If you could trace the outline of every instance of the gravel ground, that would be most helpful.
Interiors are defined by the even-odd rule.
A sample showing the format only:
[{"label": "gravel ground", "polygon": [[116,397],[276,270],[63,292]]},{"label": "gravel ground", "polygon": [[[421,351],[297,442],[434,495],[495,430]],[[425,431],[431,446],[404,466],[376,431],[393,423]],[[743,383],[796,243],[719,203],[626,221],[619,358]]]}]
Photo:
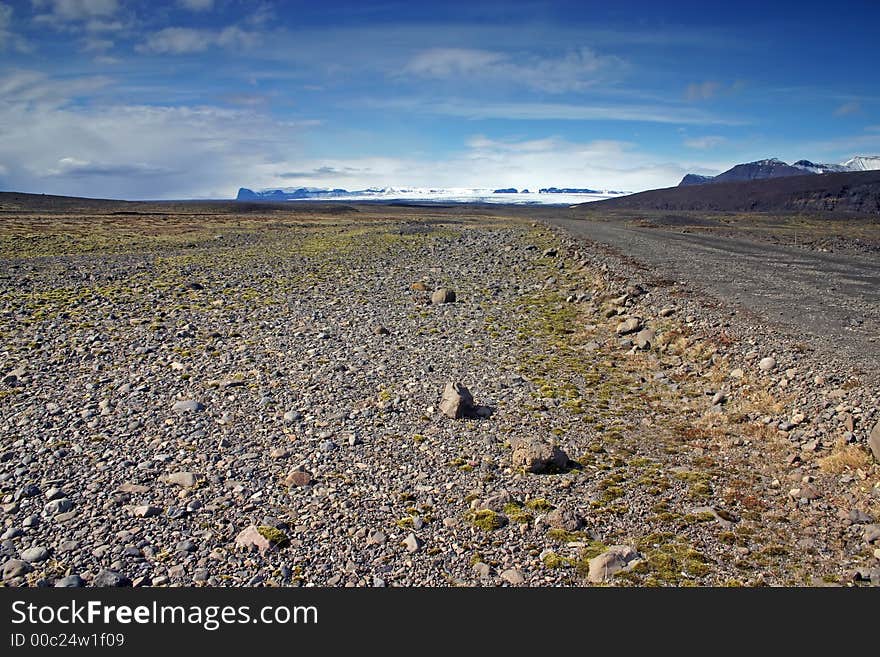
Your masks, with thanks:
[{"label": "gravel ground", "polygon": [[[661,283],[633,263],[542,223],[463,218],[431,221],[229,224],[174,237],[141,236],[73,244],[18,235],[0,262],[0,404],[3,583],[12,586],[135,586],[761,585],[880,584],[880,470],[869,449],[869,433],[880,420],[880,395],[873,377],[805,354],[786,337],[749,325],[680,284]],[[473,396],[440,404],[448,382],[464,385]]]}]

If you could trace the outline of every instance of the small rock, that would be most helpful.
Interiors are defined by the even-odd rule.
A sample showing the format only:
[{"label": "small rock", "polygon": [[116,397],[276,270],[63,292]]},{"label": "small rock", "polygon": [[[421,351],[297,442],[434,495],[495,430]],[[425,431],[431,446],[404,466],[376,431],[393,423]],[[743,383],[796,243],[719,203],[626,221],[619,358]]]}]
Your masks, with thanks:
[{"label": "small rock", "polygon": [[868,444],[873,454],[876,461],[880,462],[880,421],[874,427],[869,437]]},{"label": "small rock", "polygon": [[236,547],[245,549],[249,551],[257,550],[262,554],[271,549],[272,545],[269,539],[263,536],[255,525],[250,525],[236,536],[235,543]]},{"label": "small rock", "polygon": [[147,518],[156,516],[162,513],[162,509],[152,505],[141,505],[133,508],[132,512],[134,516]]},{"label": "small rock", "polygon": [[479,502],[476,506],[477,509],[488,509],[497,512],[501,512],[507,504],[512,501],[512,495],[506,490],[500,490],[490,495]]},{"label": "small rock", "polygon": [[638,332],[635,339],[635,343],[638,348],[642,350],[650,349],[654,341],[656,335],[654,329],[643,329]]},{"label": "small rock", "polygon": [[54,487],[46,491],[45,495],[46,499],[50,501],[66,497],[66,496],[63,490],[59,488]]},{"label": "small rock", "polygon": [[512,461],[514,467],[522,468],[531,473],[542,473],[550,471],[557,471],[565,469],[569,463],[569,456],[556,445],[546,441],[534,438],[525,438],[512,441],[513,452]]},{"label": "small rock", "polygon": [[727,394],[723,391],[717,391],[712,398],[711,405],[719,405],[725,403],[727,400]]},{"label": "small rock", "polygon": [[474,564],[473,569],[479,578],[483,579],[488,578],[491,572],[491,569],[489,565],[483,562],[478,562]]},{"label": "small rock", "polygon": [[665,318],[670,316],[674,314],[675,311],[674,308],[668,307],[664,307],[666,308],[661,309],[659,313],[659,316]]},{"label": "small rock", "polygon": [[380,336],[389,335],[390,331],[386,327],[381,325],[376,325],[373,330],[374,334]]},{"label": "small rock", "polygon": [[521,571],[514,569],[507,569],[501,573],[501,578],[507,582],[512,585],[519,585],[525,582],[525,579]]},{"label": "small rock", "polygon": [[46,515],[53,516],[66,513],[73,508],[73,502],[67,498],[61,498],[59,499],[55,499],[44,505],[44,511]]},{"label": "small rock", "polygon": [[96,587],[130,587],[132,584],[131,580],[115,570],[104,569],[98,574],[92,582],[92,585]]},{"label": "small rock", "polygon": [[406,548],[408,552],[413,553],[419,552],[424,544],[414,533],[409,533],[407,537],[401,542]]},{"label": "small rock", "polygon": [[546,514],[545,521],[553,528],[573,532],[582,528],[584,524],[583,519],[573,510],[566,506],[561,506]]},{"label": "small rock", "polygon": [[84,583],[80,575],[74,574],[59,579],[55,581],[54,586],[56,588],[79,588],[84,586]]},{"label": "small rock", "polygon": [[289,487],[302,487],[307,486],[313,482],[313,474],[303,469],[299,468],[290,472],[284,480],[285,485]]},{"label": "small rock", "polygon": [[434,292],[431,297],[431,303],[435,305],[448,303],[452,303],[456,301],[456,294],[452,289],[441,288]]},{"label": "small rock", "polygon": [[174,403],[172,410],[177,412],[186,413],[191,413],[203,411],[205,407],[202,403],[196,400],[181,400]]},{"label": "small rock", "polygon": [[290,455],[290,451],[286,448],[282,447],[277,447],[272,449],[269,453],[270,458],[277,459],[284,458]]},{"label": "small rock", "polygon": [[865,526],[863,536],[863,540],[867,543],[871,543],[880,542],[880,524],[873,524]]},{"label": "small rock", "polygon": [[44,561],[49,558],[49,553],[48,549],[42,546],[27,548],[20,553],[20,558],[30,563],[38,563]]},{"label": "small rock", "polygon": [[472,413],[474,409],[473,402],[473,398],[469,390],[461,384],[456,382],[448,382],[444,389],[439,407],[442,413],[448,417],[454,419],[459,419]]},{"label": "small rock", "polygon": [[768,372],[772,370],[776,367],[776,362],[775,358],[771,357],[765,357],[759,361],[758,365],[760,370],[764,372]]},{"label": "small rock", "polygon": [[190,488],[195,486],[197,482],[197,477],[194,473],[181,471],[170,474],[165,477],[165,482],[169,484],[177,485],[184,488]]},{"label": "small rock", "polygon": [[617,324],[616,331],[617,335],[624,336],[639,331],[641,327],[641,321],[637,318],[629,318]]},{"label": "small rock", "polygon": [[593,583],[601,583],[610,581],[616,573],[627,570],[636,562],[640,560],[641,556],[632,546],[617,545],[609,547],[606,551],[589,561],[589,569],[588,580]]},{"label": "small rock", "polygon": [[381,531],[374,531],[369,534],[366,539],[367,545],[382,545],[386,542],[387,538],[385,534]]},{"label": "small rock", "polygon": [[8,580],[17,577],[23,576],[31,572],[33,568],[28,561],[21,559],[9,559],[2,565],[2,574],[3,580]]},{"label": "small rock", "polygon": [[289,424],[302,419],[302,414],[294,410],[290,410],[284,413],[283,418],[284,422]]},{"label": "small rock", "polygon": [[729,374],[729,378],[734,379],[743,379],[744,375],[744,370],[740,368],[736,368],[731,370]]}]

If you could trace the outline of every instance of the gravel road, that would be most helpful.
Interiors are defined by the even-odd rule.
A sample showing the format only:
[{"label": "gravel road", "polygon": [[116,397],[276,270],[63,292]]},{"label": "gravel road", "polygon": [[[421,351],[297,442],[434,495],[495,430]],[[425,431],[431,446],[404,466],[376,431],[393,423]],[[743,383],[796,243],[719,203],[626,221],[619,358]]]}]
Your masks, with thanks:
[{"label": "gravel road", "polygon": [[818,350],[876,366],[880,360],[880,268],[875,258],[850,254],[824,253],[742,239],[706,234],[633,227],[614,223],[554,218],[552,222],[568,230],[572,235],[608,245],[625,255],[654,269],[656,273],[704,288],[707,293],[739,310],[755,314],[762,321],[788,333],[792,338],[805,341]]}]

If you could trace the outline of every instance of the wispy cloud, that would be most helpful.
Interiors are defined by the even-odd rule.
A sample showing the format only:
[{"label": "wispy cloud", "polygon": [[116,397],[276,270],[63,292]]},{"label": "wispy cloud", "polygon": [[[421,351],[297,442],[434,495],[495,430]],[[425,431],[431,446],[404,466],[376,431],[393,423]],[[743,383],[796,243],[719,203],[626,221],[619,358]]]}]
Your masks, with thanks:
[{"label": "wispy cloud", "polygon": [[136,51],[144,53],[167,54],[177,55],[203,52],[213,47],[232,49],[244,49],[253,47],[259,44],[261,40],[260,36],[257,32],[245,30],[237,26],[230,26],[220,30],[169,27],[149,35],[144,42],[136,46]]},{"label": "wispy cloud", "polygon": [[185,9],[196,12],[201,12],[213,9],[214,5],[214,0],[178,0],[178,5]]},{"label": "wispy cloud", "polygon": [[73,21],[81,21],[99,17],[110,17],[117,13],[120,8],[118,0],[32,0],[33,7],[38,10],[48,9],[48,13],[38,14],[35,18],[38,22]]},{"label": "wispy cloud", "polygon": [[276,176],[285,180],[308,179],[310,180],[331,178],[336,179],[366,172],[366,169],[347,166],[341,167],[329,166],[325,165],[306,171],[294,171],[277,173]]},{"label": "wispy cloud", "polygon": [[749,85],[747,81],[743,79],[738,79],[731,82],[723,82],[716,80],[709,80],[691,83],[686,86],[683,96],[689,102],[709,101],[715,98],[735,95],[744,91]]},{"label": "wispy cloud", "polygon": [[860,113],[862,109],[861,103],[857,101],[851,101],[842,104],[835,109],[833,113],[836,117],[848,116]]},{"label": "wispy cloud", "polygon": [[708,135],[706,136],[696,137],[685,139],[683,143],[686,147],[694,149],[705,150],[715,148],[725,143],[728,140],[722,136]]},{"label": "wispy cloud", "polygon": [[594,85],[604,77],[624,67],[624,61],[616,56],[598,54],[590,48],[583,47],[556,57],[523,56],[497,51],[461,48],[432,48],[417,53],[405,66],[404,73],[424,78],[453,80],[467,82],[498,82],[511,83],[550,93],[560,93],[584,90]]},{"label": "wispy cloud", "polygon": [[533,120],[610,121],[640,122],[691,125],[744,125],[746,120],[723,117],[689,107],[659,105],[611,104],[583,104],[520,102],[479,102],[457,99],[445,100],[423,99],[372,99],[363,101],[366,105],[377,108],[408,109],[429,114],[437,114],[475,120],[488,119]]},{"label": "wispy cloud", "polygon": [[128,163],[94,162],[73,157],[63,157],[58,160],[57,167],[46,171],[45,175],[53,177],[87,178],[93,177],[159,176],[175,173],[174,169],[141,163]]}]

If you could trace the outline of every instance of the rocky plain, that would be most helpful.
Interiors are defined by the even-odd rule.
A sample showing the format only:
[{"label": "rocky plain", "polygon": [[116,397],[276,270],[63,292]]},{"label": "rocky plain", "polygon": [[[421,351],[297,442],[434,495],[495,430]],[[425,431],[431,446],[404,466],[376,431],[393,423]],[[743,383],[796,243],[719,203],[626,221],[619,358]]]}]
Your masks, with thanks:
[{"label": "rocky plain", "polygon": [[377,207],[362,212],[64,216],[22,214],[0,229],[0,565],[5,586],[880,586],[880,387],[873,364],[805,348],[798,340],[740,318],[690,284],[667,280],[621,256],[533,217]]}]

